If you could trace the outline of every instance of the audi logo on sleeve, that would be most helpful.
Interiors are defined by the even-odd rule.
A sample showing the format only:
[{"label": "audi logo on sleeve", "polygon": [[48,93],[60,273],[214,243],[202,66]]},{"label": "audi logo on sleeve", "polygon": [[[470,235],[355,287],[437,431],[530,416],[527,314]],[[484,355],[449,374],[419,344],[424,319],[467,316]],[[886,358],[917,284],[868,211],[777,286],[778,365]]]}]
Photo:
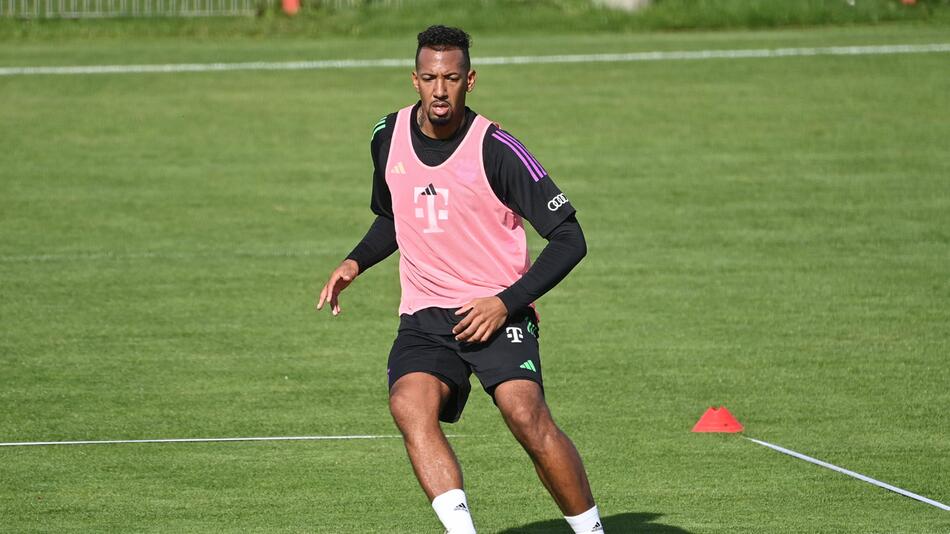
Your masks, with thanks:
[{"label": "audi logo on sleeve", "polygon": [[568,200],[562,192],[556,196],[548,202],[547,206],[550,211],[556,211],[562,206],[568,202]]}]

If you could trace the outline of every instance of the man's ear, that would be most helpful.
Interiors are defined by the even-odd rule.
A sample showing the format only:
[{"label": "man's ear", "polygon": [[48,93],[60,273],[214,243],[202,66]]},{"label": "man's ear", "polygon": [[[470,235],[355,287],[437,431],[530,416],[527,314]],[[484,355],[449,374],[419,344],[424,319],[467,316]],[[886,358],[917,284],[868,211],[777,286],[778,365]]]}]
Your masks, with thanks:
[{"label": "man's ear", "polygon": [[467,76],[467,87],[466,91],[471,93],[474,88],[476,82],[477,76],[476,71],[470,69]]},{"label": "man's ear", "polygon": [[411,75],[412,83],[413,86],[416,92],[421,94],[420,91],[419,84],[419,80],[416,71],[412,71]]}]

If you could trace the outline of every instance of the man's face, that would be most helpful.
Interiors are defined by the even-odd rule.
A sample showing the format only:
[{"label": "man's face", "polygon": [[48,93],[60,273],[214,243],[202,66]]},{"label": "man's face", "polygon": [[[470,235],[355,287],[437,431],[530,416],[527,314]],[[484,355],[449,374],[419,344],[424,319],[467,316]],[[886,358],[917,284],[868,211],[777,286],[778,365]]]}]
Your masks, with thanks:
[{"label": "man's face", "polygon": [[423,47],[419,52],[416,68],[412,75],[413,84],[421,99],[421,109],[428,122],[437,127],[450,124],[455,117],[459,121],[464,114],[466,93],[471,91],[474,86],[476,77],[475,71],[464,69],[464,56],[462,50],[456,48],[441,51]]}]

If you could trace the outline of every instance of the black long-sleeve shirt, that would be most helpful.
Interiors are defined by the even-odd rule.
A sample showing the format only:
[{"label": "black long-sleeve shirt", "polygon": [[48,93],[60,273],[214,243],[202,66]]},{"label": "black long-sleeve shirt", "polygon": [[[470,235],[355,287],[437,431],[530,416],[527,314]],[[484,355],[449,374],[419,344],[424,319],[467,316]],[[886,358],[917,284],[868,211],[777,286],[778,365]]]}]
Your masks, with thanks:
[{"label": "black long-sleeve shirt", "polygon": [[[526,157],[535,162],[526,149],[509,134],[497,137],[491,135],[500,129],[492,124],[486,133],[483,144],[483,161],[489,184],[499,200],[532,225],[548,242],[527,272],[514,284],[497,295],[503,302],[511,315],[524,312],[527,307],[563,279],[586,254],[586,243],[573,207],[540,165],[527,165]],[[385,172],[396,116],[394,112],[381,120],[375,129],[371,144],[374,172],[371,209],[377,216],[366,235],[347,257],[358,263],[361,273],[398,250],[390,194],[385,179]],[[461,128],[449,139],[432,139],[425,135],[414,120],[410,121],[413,147],[421,162],[430,166],[436,166],[446,161],[461,143],[477,114],[466,107],[466,117]],[[418,311],[412,318],[416,327],[426,330],[444,330],[446,322],[455,323],[454,310],[430,309]]]}]

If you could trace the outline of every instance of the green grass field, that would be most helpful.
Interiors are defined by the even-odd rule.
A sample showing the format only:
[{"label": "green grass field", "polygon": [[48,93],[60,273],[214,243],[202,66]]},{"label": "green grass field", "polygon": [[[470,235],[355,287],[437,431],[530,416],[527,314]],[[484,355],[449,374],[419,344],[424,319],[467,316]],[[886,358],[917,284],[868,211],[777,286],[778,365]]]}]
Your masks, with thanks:
[{"label": "green grass field", "polygon": [[[517,135],[535,153],[575,205],[588,239],[589,255],[573,274],[540,301],[546,388],[554,414],[583,454],[609,533],[950,533],[950,513],[763,448],[735,435],[692,434],[689,430],[707,406],[725,404],[746,427],[746,433],[950,504],[950,121],[950,53],[935,54],[482,67],[470,105]],[[313,313],[313,301],[327,274],[361,237],[371,220],[368,139],[378,117],[414,100],[403,68],[317,71],[0,77],[0,441],[367,434],[395,434],[386,406],[386,358],[397,324],[398,284],[395,257],[365,273],[343,296],[343,316]],[[0,447],[0,532],[205,532],[442,533],[412,474],[399,439],[369,441]],[[414,41],[404,38],[358,40],[126,40],[7,43],[0,49],[0,66],[411,57]],[[451,426],[479,532],[536,534],[569,530],[478,385],[460,423]],[[945,27],[882,26],[787,31],[475,38],[474,59],[487,55],[950,42]]]}]

